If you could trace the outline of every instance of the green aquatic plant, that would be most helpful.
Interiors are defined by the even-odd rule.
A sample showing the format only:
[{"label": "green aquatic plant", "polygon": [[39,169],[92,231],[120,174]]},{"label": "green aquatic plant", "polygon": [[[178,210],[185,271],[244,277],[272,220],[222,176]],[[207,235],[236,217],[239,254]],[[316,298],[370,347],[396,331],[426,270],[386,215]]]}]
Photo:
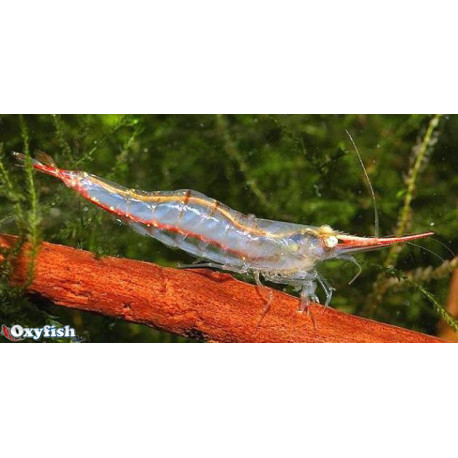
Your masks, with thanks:
[{"label": "green aquatic plant", "polygon": [[36,189],[34,180],[32,162],[29,146],[29,136],[27,126],[22,116],[20,116],[21,134],[23,141],[23,149],[25,156],[25,168],[27,200],[29,205],[27,221],[27,233],[30,244],[29,256],[29,260],[26,283],[24,287],[32,283],[36,257],[38,252],[39,240],[39,226],[40,220],[38,204],[38,195]]},{"label": "green aquatic plant", "polygon": [[[28,116],[0,115],[1,132],[0,143],[0,218],[3,232],[19,235],[19,242],[2,267],[0,295],[0,319],[11,325],[12,316],[36,327],[52,320],[74,325],[78,333],[90,341],[137,340],[155,341],[180,339],[143,327],[85,313],[65,310],[27,299],[20,290],[12,290],[7,282],[11,262],[24,241],[30,241],[35,253],[41,239],[90,250],[99,256],[107,255],[122,256],[173,266],[192,261],[186,254],[168,249],[152,239],[139,236],[97,208],[86,202],[49,177],[35,175],[27,159],[25,168],[18,168],[10,156],[11,150],[23,151],[28,158],[36,150],[47,151],[62,168],[85,170],[127,186],[148,190],[191,188],[213,197],[238,210],[261,217],[315,225],[328,224],[336,229],[359,235],[370,235],[373,227],[372,202],[359,164],[344,130],[351,132],[360,150],[378,198],[381,227],[383,234],[435,230],[439,239],[453,251],[457,247],[458,195],[458,117],[421,115],[217,115],[44,115]],[[351,267],[334,262],[322,266],[323,273],[337,290],[331,306],[353,313],[363,314],[391,323],[434,334],[439,319],[451,320],[444,312],[450,269],[456,268],[456,260],[441,246],[425,240],[425,247],[446,260],[442,264],[430,253],[411,247],[398,251],[369,253],[358,257],[366,269],[353,286],[346,285],[354,273]],[[381,272],[379,266],[393,266],[407,278]],[[379,290],[383,290],[373,311],[368,300]]]},{"label": "green aquatic plant", "polygon": [[[439,122],[442,115],[436,114],[430,120],[423,138],[412,150],[411,165],[405,179],[405,189],[397,195],[404,195],[403,204],[399,212],[398,220],[396,225],[395,236],[400,236],[406,233],[412,224],[412,219],[413,215],[412,208],[412,203],[417,186],[419,177],[421,170],[425,168],[428,156],[437,142]],[[373,313],[380,303],[387,288],[387,278],[378,277],[373,286],[373,292],[369,297],[366,308],[369,314]],[[400,252],[405,249],[405,245],[400,244],[391,246],[384,261],[384,267],[396,267]]]}]

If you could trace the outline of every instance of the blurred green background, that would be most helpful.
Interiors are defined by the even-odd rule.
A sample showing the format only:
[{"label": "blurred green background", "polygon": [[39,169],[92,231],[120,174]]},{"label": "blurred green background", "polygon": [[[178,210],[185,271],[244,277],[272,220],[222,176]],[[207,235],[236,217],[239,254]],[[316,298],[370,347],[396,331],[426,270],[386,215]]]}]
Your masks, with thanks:
[{"label": "blurred green background", "polygon": [[[323,264],[320,270],[336,289],[331,305],[341,310],[436,335],[441,316],[456,327],[456,322],[445,313],[451,268],[456,266],[455,252],[458,245],[458,117],[426,115],[61,115],[0,115],[1,168],[0,173],[0,208],[1,232],[18,234],[35,242],[45,240],[90,250],[99,255],[121,256],[173,266],[180,262],[191,263],[192,259],[184,253],[167,248],[152,238],[143,237],[117,222],[113,217],[85,201],[55,179],[16,166],[11,151],[46,151],[62,168],[88,171],[126,186],[149,190],[195,189],[238,210],[265,218],[314,225],[330,224],[335,229],[359,235],[374,235],[373,205],[364,175],[345,130],[351,133],[361,153],[376,192],[382,235],[435,230],[437,239],[418,242],[424,249],[406,245],[400,252],[386,250],[357,255],[365,271],[352,286],[347,285],[355,273],[355,266],[336,261]],[[7,284],[8,268],[2,270],[0,296],[0,323],[39,326],[54,322],[73,325],[80,336],[91,342],[178,342],[187,340],[157,330],[87,313],[65,310],[43,303],[33,303],[18,290],[12,290]]]}]

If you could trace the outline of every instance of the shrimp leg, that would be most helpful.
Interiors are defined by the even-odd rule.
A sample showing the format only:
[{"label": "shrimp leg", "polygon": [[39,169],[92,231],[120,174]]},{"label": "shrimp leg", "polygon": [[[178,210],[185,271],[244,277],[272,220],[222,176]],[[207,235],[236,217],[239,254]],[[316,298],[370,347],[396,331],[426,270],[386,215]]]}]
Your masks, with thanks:
[{"label": "shrimp leg", "polygon": [[301,292],[300,297],[301,301],[300,303],[299,312],[301,313],[305,311],[308,312],[308,308],[311,300],[314,302],[319,303],[319,299],[316,293],[317,283],[313,280],[308,280],[303,283]]},{"label": "shrimp leg", "polygon": [[176,266],[179,268],[185,269],[206,268],[213,268],[221,270],[224,270],[236,273],[243,274],[247,274],[247,270],[245,269],[235,267],[217,263],[213,262],[209,262],[207,263],[187,264],[183,264]]},{"label": "shrimp leg", "polygon": [[274,294],[272,290],[270,288],[268,294],[269,296],[267,300],[264,297],[262,293],[262,289],[264,286],[261,281],[260,278],[260,274],[259,270],[255,270],[254,272],[254,276],[257,288],[258,293],[261,297],[262,299],[266,301],[266,303],[260,318],[257,324],[257,329],[261,325],[265,317],[269,311],[272,304],[274,298]]},{"label": "shrimp leg", "polygon": [[358,268],[358,271],[354,277],[352,278],[348,284],[350,285],[359,277],[363,270],[360,264],[359,263],[353,256],[344,254],[339,256],[339,259],[352,263]]},{"label": "shrimp leg", "polygon": [[315,331],[317,330],[316,320],[313,314],[309,309],[310,303],[310,299],[319,304],[319,300],[316,294],[316,289],[317,285],[314,280],[309,280],[303,283],[302,289],[300,295],[300,304],[298,312],[301,314],[305,311],[310,317]]},{"label": "shrimp leg", "polygon": [[325,308],[329,305],[332,298],[333,293],[335,290],[335,288],[331,287],[325,278],[323,277],[319,274],[317,274],[317,280],[325,293],[326,299],[324,306]]}]

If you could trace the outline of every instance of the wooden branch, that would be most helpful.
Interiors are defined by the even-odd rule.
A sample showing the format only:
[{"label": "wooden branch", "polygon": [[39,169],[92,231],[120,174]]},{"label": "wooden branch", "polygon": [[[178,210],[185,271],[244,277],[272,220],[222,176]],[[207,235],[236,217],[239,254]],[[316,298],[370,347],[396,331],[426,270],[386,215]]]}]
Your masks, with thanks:
[{"label": "wooden branch", "polygon": [[[447,309],[453,317],[458,317],[458,269],[456,269],[453,274],[452,279],[450,285],[449,297],[448,298]],[[458,335],[446,322],[442,321],[439,326],[439,336],[447,340],[454,342],[458,342]]]},{"label": "wooden branch", "polygon": [[[311,305],[311,311],[316,322],[316,329],[309,315],[298,313],[299,299],[272,289],[274,295],[272,305],[259,326],[259,321],[263,314],[270,289],[257,287],[237,280],[228,274],[201,269],[197,270],[184,270],[161,267],[150,263],[111,257],[97,259],[89,252],[43,242],[38,255],[33,283],[27,289],[29,293],[48,299],[57,305],[96,313],[137,323],[141,323],[177,334],[214,342],[441,342],[441,339],[354,316],[329,308],[323,312],[323,306]],[[13,263],[12,285],[21,285],[25,282],[27,267],[27,244],[21,254]],[[14,245],[16,238],[12,236],[0,235],[0,246],[9,247]]]}]

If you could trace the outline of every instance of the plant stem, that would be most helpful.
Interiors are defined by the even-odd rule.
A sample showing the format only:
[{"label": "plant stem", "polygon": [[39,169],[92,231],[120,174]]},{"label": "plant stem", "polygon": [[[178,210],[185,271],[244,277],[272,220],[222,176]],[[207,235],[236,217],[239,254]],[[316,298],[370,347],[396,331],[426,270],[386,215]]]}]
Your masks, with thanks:
[{"label": "plant stem", "polygon": [[25,160],[25,169],[27,189],[28,195],[30,199],[30,208],[28,222],[29,239],[31,243],[30,260],[28,267],[27,281],[25,287],[32,283],[35,264],[35,259],[37,254],[39,241],[38,226],[39,221],[38,206],[38,198],[34,183],[32,159],[30,155],[29,144],[29,136],[27,127],[23,116],[20,114],[21,137],[22,135]]},{"label": "plant stem", "polygon": [[[406,182],[407,188],[402,209],[399,216],[395,236],[400,236],[405,234],[411,221],[412,210],[411,205],[417,186],[417,182],[422,166],[426,160],[428,149],[430,148],[433,135],[439,124],[441,114],[436,114],[430,121],[427,130],[421,143],[414,150],[414,162],[412,167],[409,172]],[[396,265],[399,255],[404,246],[402,245],[393,245],[390,249],[384,263],[386,267]]]},{"label": "plant stem", "polygon": [[[406,181],[407,187],[403,205],[399,214],[397,226],[395,233],[396,236],[404,235],[410,224],[412,216],[412,210],[411,206],[417,186],[417,181],[423,166],[427,158],[427,153],[432,144],[434,134],[439,124],[441,115],[436,113],[430,121],[425,134],[421,142],[413,150],[413,164],[409,171]],[[384,295],[388,288],[388,280],[383,274],[379,274],[373,286],[373,290],[366,303],[367,305],[363,311],[367,315],[372,316],[380,303]],[[400,253],[404,246],[400,244],[391,247],[384,262],[384,267],[395,267]]]}]

